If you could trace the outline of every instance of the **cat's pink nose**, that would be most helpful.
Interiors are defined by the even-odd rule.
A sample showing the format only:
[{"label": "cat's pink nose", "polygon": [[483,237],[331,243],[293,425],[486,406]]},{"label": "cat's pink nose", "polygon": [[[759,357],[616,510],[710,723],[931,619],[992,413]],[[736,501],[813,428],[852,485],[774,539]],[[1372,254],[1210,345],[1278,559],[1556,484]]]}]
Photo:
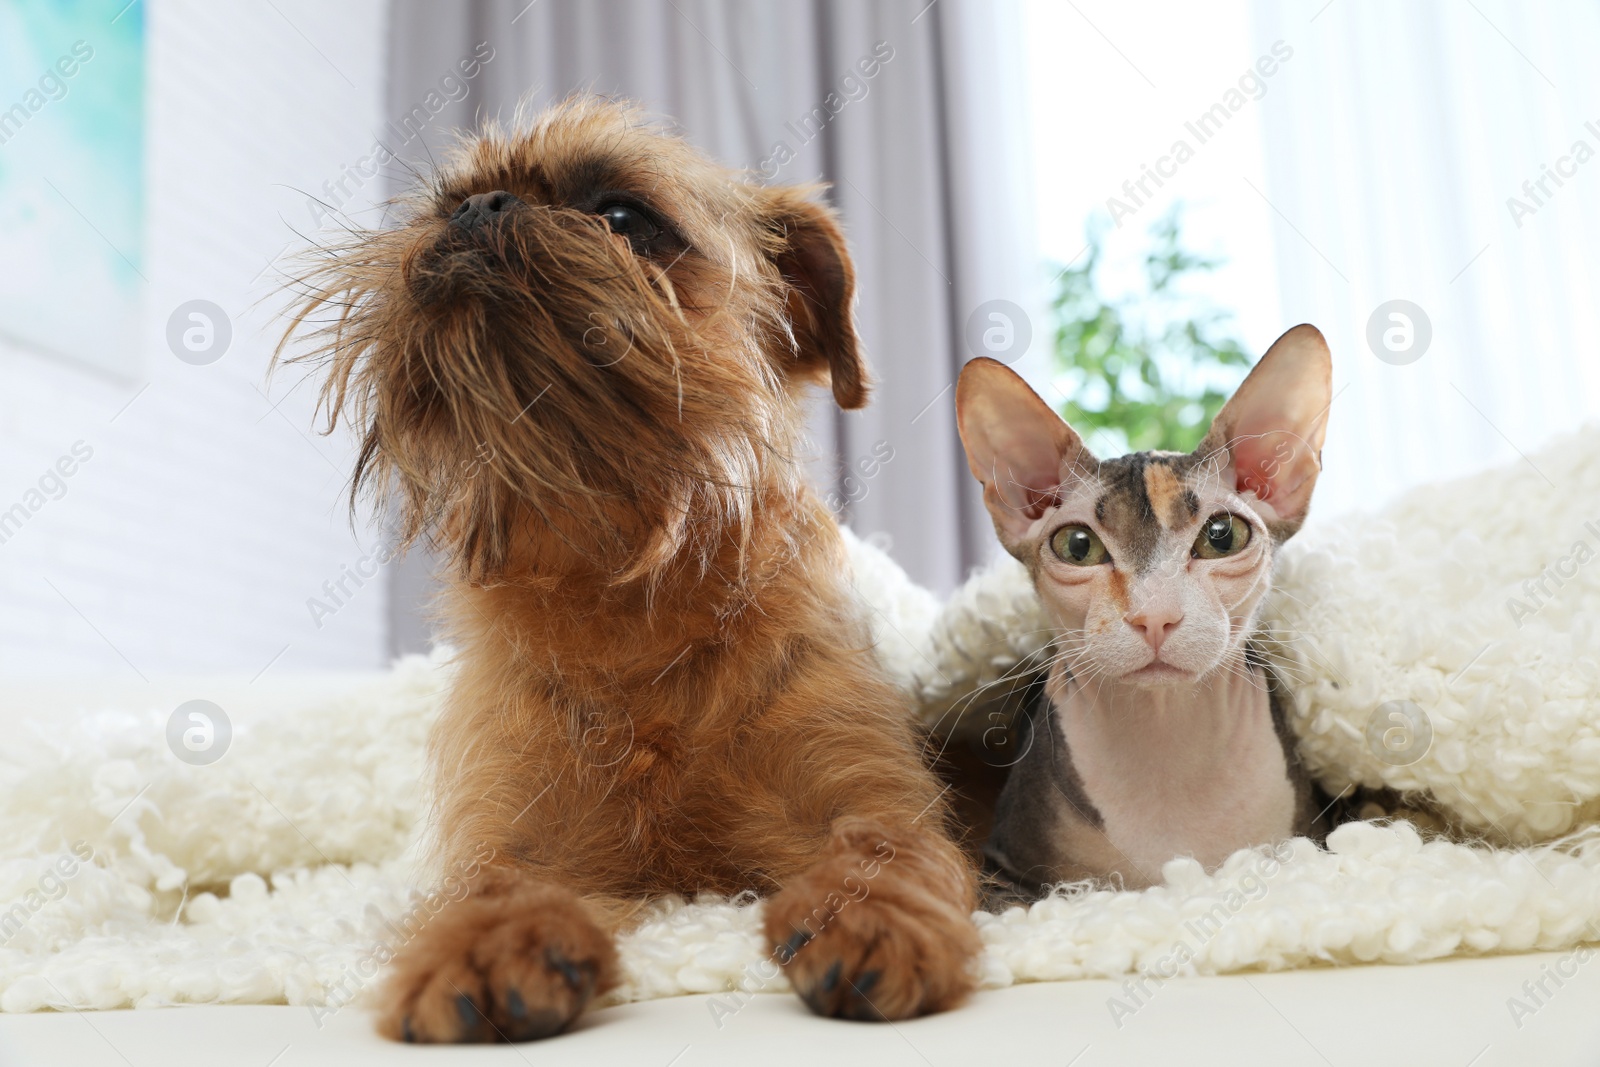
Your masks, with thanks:
[{"label": "cat's pink nose", "polygon": [[1162,645],[1183,618],[1183,613],[1175,608],[1161,608],[1153,606],[1147,609],[1130,613],[1124,617],[1126,622],[1141,634],[1154,653],[1159,654]]}]

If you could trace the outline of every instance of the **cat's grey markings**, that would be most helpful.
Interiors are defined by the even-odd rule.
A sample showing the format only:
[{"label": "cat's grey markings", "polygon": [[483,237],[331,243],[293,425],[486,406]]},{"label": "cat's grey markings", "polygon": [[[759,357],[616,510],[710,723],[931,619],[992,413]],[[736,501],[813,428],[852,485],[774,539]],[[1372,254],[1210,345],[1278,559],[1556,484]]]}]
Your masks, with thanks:
[{"label": "cat's grey markings", "polygon": [[1106,490],[1095,503],[1096,516],[1104,527],[1122,532],[1129,548],[1123,555],[1136,573],[1144,571],[1154,562],[1159,532],[1153,524],[1166,521],[1164,516],[1158,516],[1145,483],[1145,470],[1152,463],[1167,463],[1166,457],[1155,457],[1142,453],[1101,462],[1096,473]]},{"label": "cat's grey markings", "polygon": [[1329,811],[1335,801],[1316,785],[1300,754],[1292,728],[1289,723],[1289,703],[1294,699],[1258,642],[1252,641],[1247,647],[1247,661],[1262,673],[1266,681],[1273,725],[1283,749],[1290,782],[1295,790],[1297,816],[1295,832],[1322,844],[1331,826]]},{"label": "cat's grey markings", "polygon": [[983,851],[989,866],[1004,880],[1032,892],[1057,877],[1051,851],[1041,846],[1054,838],[1061,815],[1057,805],[1035,803],[1037,798],[1049,796],[1052,789],[1077,817],[1096,829],[1103,829],[1103,819],[1085,791],[1064,738],[1057,732],[1048,699],[1041,690],[1019,718],[1017,729],[1023,733],[1018,742],[1026,754],[1013,766],[996,804],[994,829]]}]

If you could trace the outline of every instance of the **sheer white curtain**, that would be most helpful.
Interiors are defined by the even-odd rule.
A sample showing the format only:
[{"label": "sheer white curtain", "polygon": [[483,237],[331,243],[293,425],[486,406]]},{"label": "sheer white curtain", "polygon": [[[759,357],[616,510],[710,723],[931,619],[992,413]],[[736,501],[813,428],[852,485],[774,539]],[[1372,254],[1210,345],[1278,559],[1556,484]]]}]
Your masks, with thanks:
[{"label": "sheer white curtain", "polygon": [[[1285,40],[1295,53],[1261,104],[1266,199],[1274,233],[1284,324],[1313,321],[1327,332],[1336,360],[1334,404],[1318,497],[1322,513],[1375,504],[1417,484],[1496,463],[1516,463],[1533,480],[1544,476],[1520,456],[1600,413],[1600,313],[1594,295],[1600,243],[1600,9],[1591,4],[1351,0],[1290,5],[1260,0],[1254,8],[1257,50]],[[1373,310],[1393,299],[1416,303],[1431,321],[1432,344],[1412,363],[1377,358],[1366,339]]]}]

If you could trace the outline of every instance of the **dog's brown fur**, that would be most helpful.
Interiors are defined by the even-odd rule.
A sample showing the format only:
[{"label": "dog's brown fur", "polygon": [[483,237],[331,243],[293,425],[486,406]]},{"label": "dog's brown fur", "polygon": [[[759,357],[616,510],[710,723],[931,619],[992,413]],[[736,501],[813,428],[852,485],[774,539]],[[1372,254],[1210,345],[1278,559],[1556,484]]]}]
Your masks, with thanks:
[{"label": "dog's brown fur", "polygon": [[[794,988],[820,1014],[894,1019],[953,1006],[972,988],[974,875],[947,835],[939,787],[921,763],[904,698],[880,671],[851,591],[835,522],[800,478],[794,454],[805,383],[827,381],[841,406],[863,405],[867,388],[851,318],[854,277],[837,222],[801,190],[764,188],[713,165],[622,106],[579,98],[507,133],[492,129],[470,141],[430,187],[407,202],[401,228],[356,235],[308,274],[293,330],[331,308],[338,317],[318,331],[330,427],[343,415],[364,432],[354,488],[369,487],[399,511],[407,538],[430,535],[455,564],[445,606],[460,669],[431,743],[439,862],[447,870],[492,847],[495,857],[466,898],[432,922],[398,955],[379,1025],[387,1036],[425,1041],[524,1039],[556,1033],[620,978],[612,939],[649,898],[702,891],[767,893],[765,931]],[[474,235],[446,222],[467,195],[511,191],[523,205]],[[634,246],[594,213],[616,200],[653,215],[661,236]]]}]

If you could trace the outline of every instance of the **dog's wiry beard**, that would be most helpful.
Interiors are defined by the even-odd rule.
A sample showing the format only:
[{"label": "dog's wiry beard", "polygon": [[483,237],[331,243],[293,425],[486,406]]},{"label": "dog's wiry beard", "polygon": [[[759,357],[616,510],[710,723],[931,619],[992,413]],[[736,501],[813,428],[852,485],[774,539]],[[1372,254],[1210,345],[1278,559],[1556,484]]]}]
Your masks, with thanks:
[{"label": "dog's wiry beard", "polygon": [[[488,243],[458,245],[419,202],[413,222],[401,229],[364,234],[321,250],[321,261],[298,278],[299,296],[287,335],[308,324],[314,347],[295,359],[328,364],[320,401],[330,431],[342,417],[364,432],[352,484],[352,504],[365,491],[396,517],[404,544],[425,537],[442,548],[467,579],[482,581],[538,567],[552,549],[619,582],[648,577],[688,558],[705,566],[719,546],[748,537],[753,504],[759,492],[794,485],[793,418],[776,371],[760,353],[786,328],[759,309],[781,306],[776,276],[698,255],[665,265],[641,259],[594,218],[564,209],[529,206],[497,229]],[[741,292],[757,290],[762,298],[731,305],[735,277]]]}]

